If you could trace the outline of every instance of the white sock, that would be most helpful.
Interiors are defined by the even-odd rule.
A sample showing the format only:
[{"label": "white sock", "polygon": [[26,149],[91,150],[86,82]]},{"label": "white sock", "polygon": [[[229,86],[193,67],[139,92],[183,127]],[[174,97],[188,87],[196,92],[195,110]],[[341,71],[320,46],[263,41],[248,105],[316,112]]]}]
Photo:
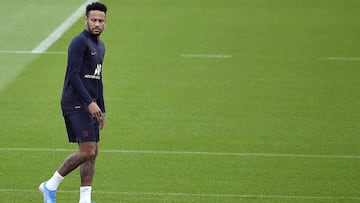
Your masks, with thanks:
[{"label": "white sock", "polygon": [[90,186],[81,186],[80,189],[80,198],[79,203],[90,203],[91,201],[91,191],[92,187]]},{"label": "white sock", "polygon": [[52,190],[57,190],[58,187],[61,182],[64,178],[63,176],[62,176],[56,171],[52,177],[47,181],[45,186],[46,186],[47,189]]}]

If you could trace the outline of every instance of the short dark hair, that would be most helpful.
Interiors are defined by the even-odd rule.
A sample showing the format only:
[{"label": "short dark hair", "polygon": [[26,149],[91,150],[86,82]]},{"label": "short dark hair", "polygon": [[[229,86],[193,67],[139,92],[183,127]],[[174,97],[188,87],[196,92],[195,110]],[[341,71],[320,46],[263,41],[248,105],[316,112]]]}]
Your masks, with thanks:
[{"label": "short dark hair", "polygon": [[106,15],[107,9],[107,7],[103,4],[99,2],[94,2],[92,3],[88,5],[87,4],[86,11],[86,16],[88,16],[90,11],[94,10],[98,10],[104,12]]}]

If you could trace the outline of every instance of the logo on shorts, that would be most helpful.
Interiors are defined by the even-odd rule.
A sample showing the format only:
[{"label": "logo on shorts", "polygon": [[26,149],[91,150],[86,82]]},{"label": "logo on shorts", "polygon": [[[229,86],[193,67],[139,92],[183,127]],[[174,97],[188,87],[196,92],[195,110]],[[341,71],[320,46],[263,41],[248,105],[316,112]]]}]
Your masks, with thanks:
[{"label": "logo on shorts", "polygon": [[83,138],[84,137],[88,137],[88,133],[89,134],[87,130],[83,130],[81,134]]}]

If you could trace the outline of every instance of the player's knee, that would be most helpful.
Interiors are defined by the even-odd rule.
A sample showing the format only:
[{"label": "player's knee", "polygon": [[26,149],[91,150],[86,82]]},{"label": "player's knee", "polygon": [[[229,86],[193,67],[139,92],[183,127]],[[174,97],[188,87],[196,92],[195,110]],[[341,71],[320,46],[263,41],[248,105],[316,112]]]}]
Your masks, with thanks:
[{"label": "player's knee", "polygon": [[81,154],[84,160],[88,160],[95,159],[97,155],[97,154],[95,150],[89,150],[87,151],[82,151]]},{"label": "player's knee", "polygon": [[95,159],[98,153],[98,150],[96,145],[92,146],[94,145],[83,145],[81,146],[80,147],[80,151],[82,155],[85,160]]}]

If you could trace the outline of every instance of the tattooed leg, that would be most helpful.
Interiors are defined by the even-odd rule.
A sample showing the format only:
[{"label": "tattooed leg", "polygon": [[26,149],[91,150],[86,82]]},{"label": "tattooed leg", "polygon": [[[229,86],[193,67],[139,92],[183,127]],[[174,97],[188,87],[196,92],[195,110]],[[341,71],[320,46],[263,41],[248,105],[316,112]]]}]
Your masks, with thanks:
[{"label": "tattooed leg", "polygon": [[67,158],[63,163],[58,170],[58,173],[64,177],[81,165],[85,162],[93,160],[93,164],[91,165],[94,165],[96,156],[97,154],[97,143],[93,142],[85,142],[79,144],[79,150],[75,152],[69,156]]},{"label": "tattooed leg", "polygon": [[98,151],[98,145],[96,144],[95,148],[95,152],[94,156],[93,156],[89,159],[83,162],[80,166],[80,172],[81,182],[81,186],[91,186],[92,184],[93,177],[94,173],[95,166],[95,162]]},{"label": "tattooed leg", "polygon": [[58,170],[58,172],[61,176],[65,177],[67,175],[75,169],[82,163],[84,162],[84,157],[80,156],[79,152],[78,151],[74,153],[67,157],[63,163]]},{"label": "tattooed leg", "polygon": [[95,159],[96,158],[89,160],[88,160],[84,162],[80,165],[80,172],[81,182],[81,186],[90,186],[92,185],[92,181],[94,173]]}]

